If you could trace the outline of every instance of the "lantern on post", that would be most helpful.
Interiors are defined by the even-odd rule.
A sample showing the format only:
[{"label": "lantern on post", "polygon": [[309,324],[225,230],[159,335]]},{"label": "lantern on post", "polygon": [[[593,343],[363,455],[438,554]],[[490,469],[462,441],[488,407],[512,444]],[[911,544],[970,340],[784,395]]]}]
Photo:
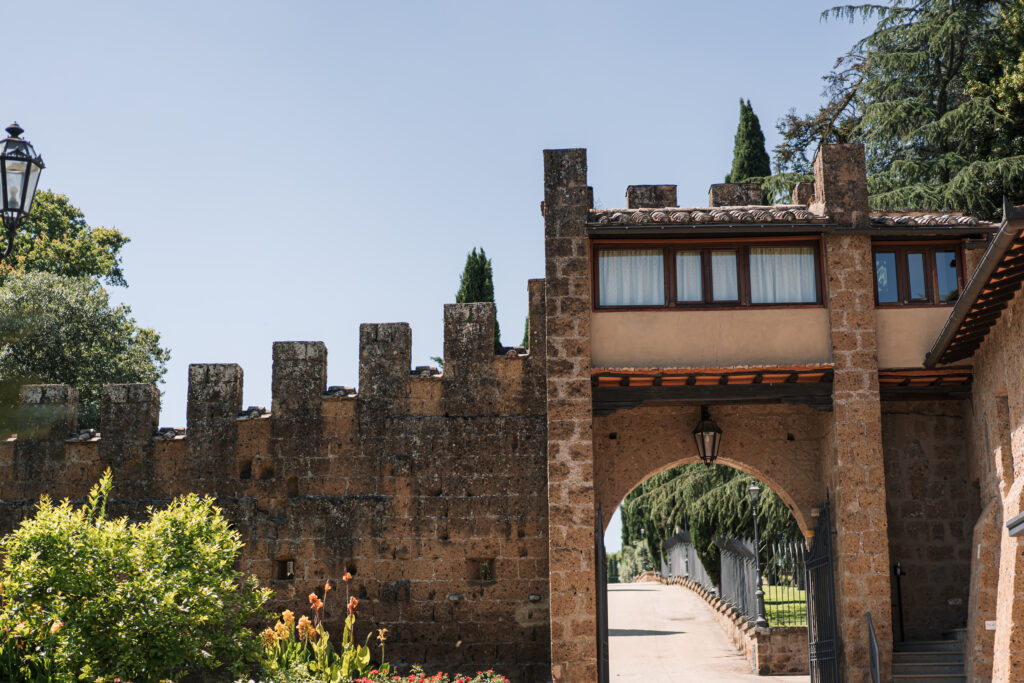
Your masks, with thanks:
[{"label": "lantern on post", "polygon": [[19,137],[24,131],[16,122],[5,128],[9,136],[0,142],[0,214],[6,233],[6,245],[0,257],[0,262],[13,251],[16,232],[23,219],[30,213],[40,174],[44,166],[41,156],[37,155],[31,143]]},{"label": "lantern on post", "polygon": [[755,626],[765,628],[769,626],[766,617],[763,586],[763,579],[761,573],[759,557],[760,549],[760,543],[758,521],[758,504],[761,490],[756,483],[751,483],[747,490],[751,503],[754,528],[754,552],[756,581],[755,597],[756,611]]},{"label": "lantern on post", "polygon": [[693,432],[697,447],[699,458],[709,467],[717,458],[721,439],[722,431],[710,417],[707,406],[701,406],[701,418]]}]

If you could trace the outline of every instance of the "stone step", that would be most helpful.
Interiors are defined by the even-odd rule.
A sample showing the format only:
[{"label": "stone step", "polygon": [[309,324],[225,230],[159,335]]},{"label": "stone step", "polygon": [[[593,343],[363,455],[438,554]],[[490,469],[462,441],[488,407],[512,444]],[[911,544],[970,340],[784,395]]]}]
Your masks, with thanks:
[{"label": "stone step", "polygon": [[909,651],[905,652],[893,652],[893,663],[955,663],[964,664],[963,652],[943,651],[935,652],[931,651]]},{"label": "stone step", "polygon": [[962,652],[963,645],[960,641],[954,640],[933,640],[929,641],[905,641],[894,643],[894,652],[920,652],[924,651],[933,652]]},{"label": "stone step", "polygon": [[965,672],[962,663],[918,663],[894,663],[893,668],[893,674],[923,675],[948,674],[963,676]]},{"label": "stone step", "polygon": [[965,675],[961,674],[926,674],[922,675],[914,674],[893,674],[893,682],[898,681],[901,683],[966,683],[967,679]]},{"label": "stone step", "polygon": [[961,627],[954,629],[950,629],[943,631],[943,638],[952,639],[962,642],[966,641],[967,627]]}]

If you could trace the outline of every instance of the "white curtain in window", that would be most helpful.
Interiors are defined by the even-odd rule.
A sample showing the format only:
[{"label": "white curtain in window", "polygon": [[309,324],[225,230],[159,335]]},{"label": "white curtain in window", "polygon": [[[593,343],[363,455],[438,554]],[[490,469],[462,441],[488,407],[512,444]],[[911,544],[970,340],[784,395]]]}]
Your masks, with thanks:
[{"label": "white curtain in window", "polygon": [[714,301],[738,301],[737,260],[735,251],[711,251],[712,269],[712,293]]},{"label": "white curtain in window", "polygon": [[600,306],[611,306],[663,305],[665,301],[664,284],[664,263],[662,250],[627,249],[601,250],[598,257],[599,276]]},{"label": "white curtain in window", "polygon": [[699,302],[703,301],[702,288],[702,265],[701,252],[676,252],[676,274],[677,290],[676,299],[680,302]]},{"label": "white curtain in window", "polygon": [[769,303],[813,303],[817,300],[815,270],[815,260],[813,247],[751,247],[749,255],[751,302],[756,304]]}]

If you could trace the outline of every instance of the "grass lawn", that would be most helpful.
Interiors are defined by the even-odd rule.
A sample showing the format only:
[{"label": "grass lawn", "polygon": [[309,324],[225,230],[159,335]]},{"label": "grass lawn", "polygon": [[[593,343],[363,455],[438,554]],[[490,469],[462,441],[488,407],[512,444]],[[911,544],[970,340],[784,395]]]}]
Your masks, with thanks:
[{"label": "grass lawn", "polygon": [[806,591],[787,586],[768,585],[764,587],[765,593],[764,597],[766,617],[770,626],[806,626]]}]

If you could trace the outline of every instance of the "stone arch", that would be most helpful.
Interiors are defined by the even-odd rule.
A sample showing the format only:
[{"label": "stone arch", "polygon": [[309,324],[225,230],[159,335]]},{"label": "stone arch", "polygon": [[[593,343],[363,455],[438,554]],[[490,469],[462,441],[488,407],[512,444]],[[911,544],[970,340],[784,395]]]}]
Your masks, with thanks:
[{"label": "stone arch", "polygon": [[[756,477],[772,488],[790,508],[802,531],[809,536],[815,525],[813,509],[823,502],[825,494],[820,464],[825,418],[821,412],[804,405],[722,405],[711,407],[712,417],[723,431],[719,462]],[[651,476],[674,466],[698,461],[691,431],[699,418],[699,408],[694,406],[644,406],[594,418],[593,433],[595,472],[595,501],[604,513],[606,527],[612,513],[631,490]]]}]

